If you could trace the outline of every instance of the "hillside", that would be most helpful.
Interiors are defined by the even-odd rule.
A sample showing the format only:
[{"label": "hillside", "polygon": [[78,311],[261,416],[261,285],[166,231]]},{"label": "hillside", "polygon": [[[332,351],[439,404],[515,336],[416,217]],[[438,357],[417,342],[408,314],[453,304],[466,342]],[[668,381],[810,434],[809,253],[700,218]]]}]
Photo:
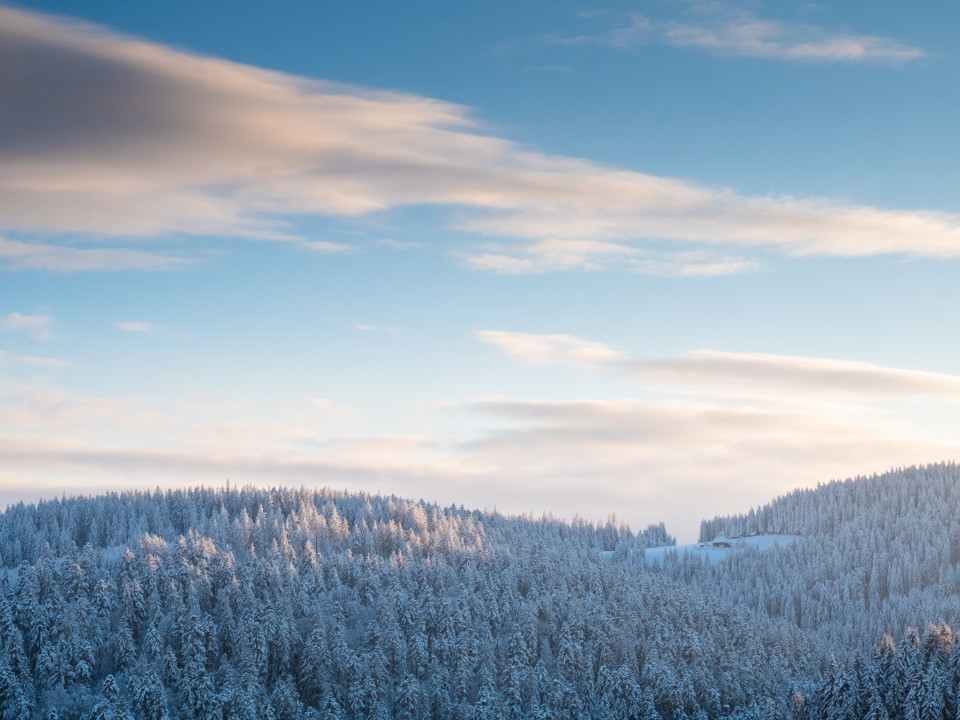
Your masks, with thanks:
[{"label": "hillside", "polygon": [[898,638],[910,627],[923,629],[930,624],[960,625],[960,523],[956,522],[960,502],[960,468],[954,464],[940,464],[821,485],[815,489],[795,491],[745,515],[715,518],[702,523],[701,541],[723,534],[730,536],[777,533],[801,536],[795,545],[775,547],[761,553],[748,549],[713,564],[686,557],[665,567],[664,575],[711,592],[714,596],[787,621],[819,638],[822,645],[842,656],[845,652],[870,649],[886,632]]},{"label": "hillside", "polygon": [[9,572],[0,585],[0,706],[3,718],[144,718],[148,720],[357,718],[635,718],[667,720],[764,717],[782,711],[795,691],[810,693],[826,664],[796,627],[705,596],[699,589],[648,572],[640,561],[644,547],[665,541],[662,525],[636,535],[623,526],[505,516],[388,498],[321,491],[197,490],[66,499],[9,508],[0,518],[0,555]]},{"label": "hillside", "polygon": [[328,491],[207,489],[81,497],[10,507],[0,517],[0,718],[199,720],[241,718],[358,720],[364,718],[721,720],[950,717],[960,706],[960,641],[949,627],[960,619],[958,532],[952,519],[960,492],[960,468],[939,464],[826,485],[790,494],[745,515],[704,521],[702,537],[717,541],[677,547],[661,523],[636,534],[613,518],[602,524],[447,508],[395,498]]}]

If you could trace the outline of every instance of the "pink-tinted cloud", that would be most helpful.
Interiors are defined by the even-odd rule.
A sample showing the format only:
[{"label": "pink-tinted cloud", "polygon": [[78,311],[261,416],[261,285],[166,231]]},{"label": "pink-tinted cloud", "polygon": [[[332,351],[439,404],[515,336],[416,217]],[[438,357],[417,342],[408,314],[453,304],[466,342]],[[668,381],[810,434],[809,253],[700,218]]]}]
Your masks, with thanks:
[{"label": "pink-tinted cloud", "polygon": [[[330,84],[194,55],[73,22],[9,8],[0,8],[0,40],[10,61],[0,65],[0,106],[7,140],[0,151],[0,227],[50,233],[91,233],[121,237],[190,233],[297,240],[284,220],[302,214],[352,217],[412,204],[458,208],[456,227],[472,232],[534,241],[534,245],[472,254],[467,263],[477,268],[516,273],[580,267],[591,269],[633,262],[636,270],[669,275],[706,275],[756,269],[754,260],[724,256],[695,261],[637,255],[638,245],[648,240],[777,248],[787,253],[850,256],[892,253],[932,257],[960,256],[960,217],[949,213],[882,209],[838,203],[828,199],[739,195],[736,191],[604,166],[584,160],[542,154],[483,132],[465,108],[432,99]],[[25,266],[61,269],[92,265],[175,267],[183,261],[130,250],[52,250],[7,242],[5,255]]]}]

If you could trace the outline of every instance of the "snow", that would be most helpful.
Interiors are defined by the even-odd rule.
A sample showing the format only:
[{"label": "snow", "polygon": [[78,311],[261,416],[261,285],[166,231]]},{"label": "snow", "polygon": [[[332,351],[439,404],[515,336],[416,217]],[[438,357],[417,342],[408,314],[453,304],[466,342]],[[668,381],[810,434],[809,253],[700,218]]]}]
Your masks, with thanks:
[{"label": "snow", "polygon": [[[729,555],[747,548],[755,548],[759,551],[767,550],[774,546],[781,546],[786,547],[801,538],[796,535],[768,534],[737,538],[718,537],[713,541],[686,545],[668,546],[649,548],[645,549],[645,560],[647,565],[662,565],[665,554],[669,551],[675,551],[679,557],[687,553],[695,553],[701,557],[705,556],[711,564],[716,564]],[[730,543],[731,547],[715,547],[712,543],[718,541]]]}]

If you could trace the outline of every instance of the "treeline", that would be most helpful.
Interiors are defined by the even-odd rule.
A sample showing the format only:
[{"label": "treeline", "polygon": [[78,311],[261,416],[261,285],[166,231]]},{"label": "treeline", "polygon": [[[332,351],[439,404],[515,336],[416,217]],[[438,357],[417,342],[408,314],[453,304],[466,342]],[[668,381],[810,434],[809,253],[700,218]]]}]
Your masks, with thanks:
[{"label": "treeline", "polygon": [[[241,491],[227,489],[110,493],[92,497],[82,496],[10,506],[0,517],[0,562],[7,567],[15,567],[23,561],[36,562],[48,545],[54,556],[88,544],[96,550],[127,545],[147,533],[171,540],[192,531],[210,537],[223,535],[226,541],[237,542],[236,523],[250,532],[253,545],[262,545],[276,529],[267,525],[290,521],[297,525],[297,531],[312,536],[317,552],[341,551],[348,536],[352,543],[381,545],[362,549],[389,554],[393,543],[405,548],[407,543],[434,545],[451,541],[431,533],[427,515],[464,520],[467,535],[475,535],[472,524],[481,522],[508,537],[518,526],[532,527],[541,541],[609,551],[676,544],[661,522],[637,534],[612,514],[603,525],[579,519],[564,522],[549,515],[516,519],[455,506],[447,508],[380,495],[352,494],[343,491],[245,488]],[[273,515],[268,523],[258,519],[266,507]]]}]

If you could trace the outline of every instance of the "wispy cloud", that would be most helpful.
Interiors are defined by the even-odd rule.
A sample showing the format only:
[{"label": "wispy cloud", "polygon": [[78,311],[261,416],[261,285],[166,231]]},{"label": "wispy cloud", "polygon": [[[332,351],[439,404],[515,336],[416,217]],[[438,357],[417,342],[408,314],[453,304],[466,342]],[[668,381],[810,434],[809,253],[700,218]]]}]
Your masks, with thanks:
[{"label": "wispy cloud", "polygon": [[637,13],[631,14],[626,21],[615,27],[598,33],[572,36],[549,36],[544,42],[554,45],[600,44],[624,50],[633,50],[652,43],[664,43],[677,47],[695,48],[718,55],[763,58],[783,61],[902,64],[926,56],[924,51],[889,38],[845,32],[832,31],[815,25],[759,17],[750,11],[722,2],[694,3],[687,12],[685,20],[655,20]]},{"label": "wispy cloud", "polygon": [[710,253],[698,251],[672,253],[658,257],[646,257],[637,261],[631,269],[643,274],[667,277],[714,277],[762,271],[763,267],[760,261],[734,256],[716,256]]},{"label": "wispy cloud", "polygon": [[630,357],[602,343],[586,340],[565,334],[538,334],[488,330],[476,332],[477,338],[483,342],[498,346],[511,358],[530,365],[567,365],[592,369],[618,369],[630,363]]},{"label": "wispy cloud", "polygon": [[148,335],[153,333],[162,328],[162,326],[154,323],[143,321],[122,321],[115,323],[115,327],[120,330],[131,333],[145,334]]},{"label": "wispy cloud", "polygon": [[[960,216],[950,213],[882,209],[815,198],[757,196],[535,152],[482,131],[465,108],[427,98],[330,84],[194,55],[112,34],[102,29],[9,8],[0,8],[0,39],[14,61],[0,64],[0,106],[8,140],[0,151],[0,227],[41,232],[95,233],[120,237],[177,234],[246,236],[293,240],[283,218],[305,214],[353,217],[402,206],[426,205],[459,209],[456,229],[530,241],[533,245],[478,255],[470,265],[503,273],[614,266],[633,257],[636,244],[651,240],[775,248],[790,254],[960,256]],[[8,241],[0,249],[9,263],[53,269],[112,267],[172,269],[185,261],[127,250],[61,248]],[[711,274],[749,270],[754,261],[723,257],[703,263],[636,256],[636,270],[668,275]],[[610,243],[584,252],[562,243]],[[316,244],[315,250],[340,250]]]},{"label": "wispy cloud", "polygon": [[496,244],[488,246],[484,251],[466,258],[465,263],[470,267],[502,274],[528,274],[575,269],[588,270],[606,269],[612,265],[622,265],[632,262],[643,252],[639,249],[625,244],[592,240],[564,239],[545,239],[537,242],[520,245],[510,245]]},{"label": "wispy cloud", "polygon": [[357,324],[355,327],[356,331],[380,333],[395,335],[403,332],[403,328],[395,326],[388,326],[365,324]]},{"label": "wispy cloud", "polygon": [[918,59],[925,55],[924,51],[884,37],[830,31],[819,26],[758,18],[750,12],[720,3],[711,3],[697,6],[704,18],[697,24],[675,23],[662,27],[663,37],[668,43],[678,47],[696,47],[716,54],[763,58],[787,61],[860,63],[867,62],[903,63]]},{"label": "wispy cloud", "polygon": [[762,264],[757,261],[738,257],[720,256],[701,251],[654,253],[620,242],[550,238],[530,243],[490,244],[480,251],[466,257],[463,262],[469,267],[507,275],[535,274],[571,270],[596,271],[616,268],[641,274],[670,277],[706,277],[753,272],[762,269]]},{"label": "wispy cloud", "polygon": [[718,390],[746,393],[771,393],[795,398],[818,397],[856,397],[861,399],[922,398],[958,400],[960,396],[960,376],[906,369],[886,367],[867,362],[757,353],[733,353],[710,350],[699,350],[676,357],[649,359],[631,357],[604,344],[563,334],[538,334],[488,330],[476,333],[479,340],[498,346],[511,358],[530,365],[564,365],[618,373],[639,379],[662,382],[680,389]]},{"label": "wispy cloud", "polygon": [[328,241],[303,241],[298,243],[299,246],[314,252],[321,254],[353,254],[361,251],[356,246],[345,243],[341,243]]},{"label": "wispy cloud", "polygon": [[25,270],[44,270],[68,273],[88,271],[126,271],[130,270],[149,271],[178,270],[193,265],[193,260],[125,248],[82,248],[60,245],[13,241],[0,238],[0,261],[10,269]]},{"label": "wispy cloud", "polygon": [[5,363],[11,363],[30,366],[51,367],[57,367],[65,365],[65,361],[54,358],[15,354],[0,350],[0,364]]},{"label": "wispy cloud", "polygon": [[797,396],[814,395],[854,396],[877,399],[918,397],[956,401],[960,396],[960,376],[907,369],[885,367],[868,362],[754,353],[733,353],[705,350],[699,350],[683,356],[637,363],[637,372],[676,385],[710,388],[749,388],[757,391],[782,392]]},{"label": "wispy cloud", "polygon": [[29,315],[16,312],[0,317],[0,331],[25,331],[36,339],[48,339],[52,336],[53,320],[49,315]]},{"label": "wispy cloud", "polygon": [[384,246],[396,250],[405,250],[418,249],[423,247],[423,243],[414,241],[398,241],[393,239],[385,238],[380,240],[375,243],[379,246]]}]

